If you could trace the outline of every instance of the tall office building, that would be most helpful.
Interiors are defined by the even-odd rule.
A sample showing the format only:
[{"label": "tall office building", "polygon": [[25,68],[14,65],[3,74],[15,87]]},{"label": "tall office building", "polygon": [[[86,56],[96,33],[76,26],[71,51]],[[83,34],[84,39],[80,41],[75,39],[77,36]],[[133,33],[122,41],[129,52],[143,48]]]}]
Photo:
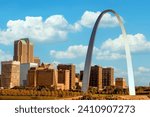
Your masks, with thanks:
[{"label": "tall office building", "polygon": [[[102,89],[102,67],[100,66],[94,65],[96,66],[91,66],[90,78],[89,85],[89,86],[93,87],[97,87],[99,91],[100,90]],[[80,79],[82,82],[83,78],[83,71],[80,71]]]},{"label": "tall office building", "polygon": [[34,51],[33,53],[34,49],[33,51],[33,45],[29,40],[28,38],[24,38],[19,40],[18,40],[14,42],[14,58],[13,56],[14,61],[20,61],[20,63],[33,63],[34,61],[34,56],[33,55]]},{"label": "tall office building", "polygon": [[97,90],[102,90],[102,67],[96,65],[91,67],[90,79],[89,86],[96,87],[99,89]]},{"label": "tall office building", "polygon": [[126,88],[126,82],[125,78],[116,78],[115,81],[115,86],[118,88]]},{"label": "tall office building", "polygon": [[114,68],[109,67],[107,68],[102,68],[102,86],[103,88],[107,86],[114,86]]},{"label": "tall office building", "polygon": [[[96,87],[98,87],[99,91],[100,90],[105,87],[108,86],[114,86],[114,69],[110,67],[106,68],[103,68],[99,66],[96,65],[91,67],[90,78],[89,86]],[[83,78],[83,71],[80,71],[80,79],[82,82]]]},{"label": "tall office building", "polygon": [[75,65],[71,64],[67,65],[68,64],[59,64],[57,67],[58,70],[62,70],[60,69],[65,70],[69,70],[70,72],[69,84],[69,86],[70,84],[69,89],[74,89],[75,87],[75,72],[76,74],[75,69]]},{"label": "tall office building", "polygon": [[1,63],[1,86],[5,88],[11,88],[15,86],[20,86],[20,62],[18,61],[4,61],[2,62]]}]

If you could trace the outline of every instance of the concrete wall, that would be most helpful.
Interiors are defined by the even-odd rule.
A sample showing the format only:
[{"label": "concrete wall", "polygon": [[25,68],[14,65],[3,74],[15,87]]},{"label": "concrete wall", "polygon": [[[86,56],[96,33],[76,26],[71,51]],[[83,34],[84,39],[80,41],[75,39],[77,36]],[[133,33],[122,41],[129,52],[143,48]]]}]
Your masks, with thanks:
[{"label": "concrete wall", "polygon": [[38,67],[38,64],[36,63],[23,63],[25,64],[21,64],[20,67],[20,86],[26,86],[25,81],[26,79],[27,81],[28,70],[32,67]]},{"label": "concrete wall", "polygon": [[20,62],[18,61],[3,61],[1,65],[3,66],[1,67],[2,69],[1,84],[2,87],[7,88],[11,88],[15,86],[20,86]]},{"label": "concrete wall", "polygon": [[68,70],[58,70],[58,85],[59,83],[64,84],[64,90],[69,90],[70,81],[69,83],[70,71]]}]

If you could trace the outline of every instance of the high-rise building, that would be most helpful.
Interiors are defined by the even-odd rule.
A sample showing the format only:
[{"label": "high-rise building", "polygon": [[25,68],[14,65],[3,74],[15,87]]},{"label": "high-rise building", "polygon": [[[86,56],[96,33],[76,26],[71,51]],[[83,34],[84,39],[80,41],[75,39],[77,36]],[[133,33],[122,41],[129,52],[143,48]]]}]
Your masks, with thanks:
[{"label": "high-rise building", "polygon": [[70,84],[69,89],[75,89],[75,72],[76,74],[75,69],[75,65],[71,64],[67,65],[68,64],[59,64],[57,67],[58,70],[62,70],[60,69],[65,70],[69,70],[70,72],[69,84],[69,86]]},{"label": "high-rise building", "polygon": [[2,62],[1,63],[1,86],[5,88],[11,88],[15,86],[20,86],[20,62],[18,61],[4,61]]},{"label": "high-rise building", "polygon": [[102,68],[102,86],[103,88],[107,86],[114,86],[114,68],[109,67],[107,68]]},{"label": "high-rise building", "polygon": [[52,68],[50,64],[48,65],[46,65],[42,64],[42,65],[36,68],[34,67],[35,68],[30,68],[30,70],[28,72],[28,78],[27,83],[29,87],[44,86],[52,87],[53,86],[57,85],[57,81],[58,77],[57,70],[53,69],[50,68]]},{"label": "high-rise building", "polygon": [[[114,69],[110,67],[106,68],[103,68],[99,66],[96,65],[91,67],[90,78],[89,86],[96,87],[98,87],[99,90],[107,86],[114,86]],[[83,78],[83,71],[80,71],[80,79],[82,82]]]},{"label": "high-rise building", "polygon": [[[94,65],[96,66],[91,66],[91,67],[90,77],[89,86],[93,87],[97,87],[99,89],[97,90],[102,90],[102,67],[100,66]],[[82,82],[83,78],[83,71],[80,71],[80,79]]]},{"label": "high-rise building", "polygon": [[115,86],[118,88],[126,88],[126,82],[125,78],[116,78],[115,81]]},{"label": "high-rise building", "polygon": [[33,45],[29,40],[28,38],[24,38],[19,40],[18,40],[14,42],[14,58],[13,56],[14,61],[20,61],[20,63],[33,63],[34,61],[34,55],[32,54],[34,54],[33,50],[34,52]]},{"label": "high-rise building", "polygon": [[22,63],[20,66],[20,85],[23,86],[27,86],[27,82],[28,70],[32,67],[38,67],[38,64],[36,63]]},{"label": "high-rise building", "polygon": [[97,89],[100,90],[102,89],[102,67],[96,65],[91,67],[90,79],[89,86],[95,87],[99,88]]},{"label": "high-rise building", "polygon": [[[69,70],[58,70],[58,84],[64,84],[64,90],[69,90],[69,79],[70,75]],[[57,84],[57,86],[58,86],[58,85]]]}]

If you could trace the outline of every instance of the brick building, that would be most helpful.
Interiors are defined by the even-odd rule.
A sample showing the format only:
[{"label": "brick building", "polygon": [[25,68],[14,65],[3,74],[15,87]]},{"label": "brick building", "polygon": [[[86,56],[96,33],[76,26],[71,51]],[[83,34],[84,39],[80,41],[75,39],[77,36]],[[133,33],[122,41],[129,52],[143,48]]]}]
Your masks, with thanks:
[{"label": "brick building", "polygon": [[70,72],[69,70],[65,70],[59,69],[61,70],[55,70],[53,65],[51,64],[43,64],[42,62],[41,66],[37,67],[31,67],[29,71],[28,72],[28,78],[27,83],[28,81],[28,86],[31,87],[42,86],[51,87],[63,90],[69,90],[69,86]]},{"label": "brick building", "polygon": [[36,68],[35,67],[31,68],[30,69],[28,72],[28,76],[27,83],[29,87],[44,86],[53,87],[55,85],[56,87],[57,83],[58,75],[56,70],[52,69],[53,68],[51,64],[45,64],[47,65],[42,64],[42,65]]},{"label": "brick building", "polygon": [[[95,65],[96,66],[91,66],[90,79],[89,86],[96,87],[100,90],[101,89],[107,86],[114,86],[114,69],[110,67],[106,68],[103,68],[99,66]],[[80,71],[80,81],[84,80],[83,79],[83,71]]]},{"label": "brick building", "polygon": [[69,78],[69,89],[75,89],[75,72],[76,74],[75,69],[75,65],[71,64],[67,65],[68,64],[59,64],[57,67],[58,70],[69,70],[70,73]]},{"label": "brick building", "polygon": [[102,86],[103,88],[107,86],[114,86],[114,68],[109,67],[107,68],[103,68],[102,71]]},{"label": "brick building", "polygon": [[115,81],[115,86],[118,88],[126,88],[127,87],[126,84],[126,79],[124,78],[116,78]]},{"label": "brick building", "polygon": [[97,89],[100,90],[102,89],[102,67],[96,65],[91,67],[90,79],[89,86],[95,87],[99,88]]}]

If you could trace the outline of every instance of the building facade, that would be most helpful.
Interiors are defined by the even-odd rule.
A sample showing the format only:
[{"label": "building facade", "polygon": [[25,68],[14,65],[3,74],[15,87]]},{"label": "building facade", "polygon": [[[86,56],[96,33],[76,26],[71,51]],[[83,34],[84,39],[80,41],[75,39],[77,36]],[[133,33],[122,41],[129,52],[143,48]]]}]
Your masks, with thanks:
[{"label": "building facade", "polygon": [[64,84],[64,90],[69,90],[69,84],[70,86],[69,82],[70,84],[69,80],[70,74],[69,70],[58,70],[58,82],[57,86],[58,88],[59,84]]},{"label": "building facade", "polygon": [[90,79],[89,86],[93,87],[97,87],[99,89],[97,90],[102,90],[102,67],[96,65],[91,67]]},{"label": "building facade", "polygon": [[[89,85],[91,87],[97,87],[98,90],[102,90],[102,67],[97,65],[93,66],[91,66],[90,78]],[[83,71],[80,71],[80,81],[84,80],[83,79]]]},{"label": "building facade", "polygon": [[34,57],[33,53],[34,53],[33,45],[29,40],[28,38],[25,38],[18,40],[14,42],[14,58],[13,56],[14,61],[20,61],[20,63],[33,63],[34,61]]},{"label": "building facade", "polygon": [[107,86],[114,86],[114,68],[109,67],[107,68],[102,68],[102,86],[103,88]]},{"label": "building facade", "polygon": [[76,74],[75,69],[75,65],[71,64],[67,65],[68,64],[59,64],[57,67],[58,70],[69,70],[70,73],[69,78],[69,89],[75,89],[75,72]]},{"label": "building facade", "polygon": [[126,84],[126,79],[124,78],[116,78],[115,81],[115,86],[118,88],[126,88],[127,87]]},{"label": "building facade", "polygon": [[28,77],[27,84],[28,82],[28,87],[32,87],[43,86],[59,89],[64,90],[69,90],[69,82],[70,84],[69,80],[70,76],[69,70],[57,70],[53,69],[53,66],[49,65],[50,66],[46,65],[42,64],[44,65],[42,65],[38,67],[31,67],[29,71],[28,72]]},{"label": "building facade", "polygon": [[57,77],[57,71],[53,69],[38,69],[36,73],[38,74],[36,74],[37,78],[36,85],[39,86],[43,86],[52,87],[57,86],[57,79],[58,75]]},{"label": "building facade", "polygon": [[11,88],[15,86],[20,86],[20,62],[18,61],[4,61],[2,62],[1,63],[1,86],[5,88]]},{"label": "building facade", "polygon": [[57,70],[51,69],[52,66],[49,64],[50,65],[46,65],[42,64],[42,65],[36,68],[35,67],[33,68],[32,66],[28,72],[28,76],[27,83],[29,87],[43,86],[52,87],[56,86],[57,85],[57,81],[58,77]]},{"label": "building facade", "polygon": [[27,86],[30,87],[36,87],[37,85],[36,80],[37,82],[37,77],[36,76],[37,72],[36,74],[37,68],[33,67],[33,69],[31,66],[30,70],[28,70],[27,82]]}]

